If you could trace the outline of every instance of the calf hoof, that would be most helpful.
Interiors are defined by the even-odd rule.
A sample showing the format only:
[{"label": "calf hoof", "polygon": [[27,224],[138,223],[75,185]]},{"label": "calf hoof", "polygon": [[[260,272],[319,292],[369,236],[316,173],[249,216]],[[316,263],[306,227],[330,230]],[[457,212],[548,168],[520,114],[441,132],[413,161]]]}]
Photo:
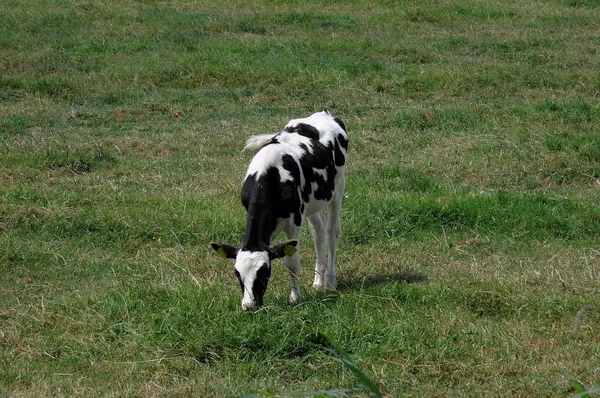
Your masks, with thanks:
[{"label": "calf hoof", "polygon": [[300,295],[296,293],[291,293],[289,298],[290,304],[294,305],[298,304],[300,297]]},{"label": "calf hoof", "polygon": [[323,287],[324,286],[322,281],[318,282],[314,282],[312,286],[313,289],[318,290],[322,289]]}]

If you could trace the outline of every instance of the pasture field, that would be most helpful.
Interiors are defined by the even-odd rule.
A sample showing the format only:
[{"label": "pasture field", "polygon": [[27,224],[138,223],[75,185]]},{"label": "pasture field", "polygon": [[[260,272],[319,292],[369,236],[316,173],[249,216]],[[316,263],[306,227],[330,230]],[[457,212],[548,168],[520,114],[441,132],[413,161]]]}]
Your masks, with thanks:
[{"label": "pasture field", "polygon": [[[387,396],[568,396],[599,385],[600,310],[597,305],[600,271],[600,4],[596,0],[294,1],[190,1],[2,0],[0,7],[0,396],[22,397],[232,397],[253,394],[288,396],[360,387],[352,372],[328,353],[337,345]],[[232,264],[214,256],[208,242],[241,243],[246,215],[239,199],[241,180],[253,153],[241,152],[246,136],[279,131],[291,118],[304,117],[324,107],[345,121],[350,138],[347,178],[338,261],[339,295],[312,291],[314,252],[308,229],[303,232],[302,302],[294,307],[288,303],[289,279],[282,261],[274,262],[272,281],[261,310],[243,314]]]}]

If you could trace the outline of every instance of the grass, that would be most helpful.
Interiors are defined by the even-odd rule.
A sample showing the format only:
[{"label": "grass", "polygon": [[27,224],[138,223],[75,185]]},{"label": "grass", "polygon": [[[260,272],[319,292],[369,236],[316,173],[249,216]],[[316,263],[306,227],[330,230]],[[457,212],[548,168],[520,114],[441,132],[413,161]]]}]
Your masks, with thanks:
[{"label": "grass", "polygon": [[[573,325],[579,310],[597,301],[600,260],[600,149],[599,8],[594,1],[499,2],[471,0],[396,2],[360,2],[262,1],[241,5],[235,2],[131,1],[116,3],[35,0],[0,4],[0,296],[0,390],[10,396],[223,396],[349,393],[371,379],[384,396],[570,396],[597,386],[599,314],[595,305],[581,315],[575,331]],[[302,302],[294,307],[288,305],[289,281],[282,263],[276,263],[264,308],[250,315],[239,310],[239,290],[230,264],[214,257],[207,242],[239,243],[244,233],[244,211],[239,201],[240,181],[252,154],[239,152],[247,135],[278,131],[291,118],[304,116],[326,107],[345,121],[351,138],[339,260],[339,295],[310,290],[314,253],[307,230],[303,236]]]}]

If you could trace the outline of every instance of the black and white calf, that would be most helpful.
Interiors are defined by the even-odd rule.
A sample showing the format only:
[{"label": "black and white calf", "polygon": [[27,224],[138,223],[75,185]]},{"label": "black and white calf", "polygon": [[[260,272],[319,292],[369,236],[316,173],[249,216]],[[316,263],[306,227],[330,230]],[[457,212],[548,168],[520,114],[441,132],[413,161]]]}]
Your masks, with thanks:
[{"label": "black and white calf", "polygon": [[[249,165],[242,187],[241,200],[247,211],[246,231],[242,247],[236,247],[215,243],[211,244],[218,256],[235,260],[235,272],[243,292],[242,307],[246,311],[255,304],[261,307],[271,272],[271,260],[285,256],[285,264],[291,279],[291,290],[290,301],[295,304],[300,296],[298,275],[300,271],[299,241],[303,219],[308,218],[316,250],[316,262],[313,288],[336,289],[335,254],[341,234],[340,215],[343,194],[345,186],[345,168],[348,139],[343,122],[325,110],[303,119],[292,120],[277,134],[253,136],[248,139],[246,148],[259,149]],[[271,247],[271,241],[283,231],[289,240]],[[326,248],[328,248],[328,258],[326,262]],[[327,220],[324,214],[327,207]]]}]

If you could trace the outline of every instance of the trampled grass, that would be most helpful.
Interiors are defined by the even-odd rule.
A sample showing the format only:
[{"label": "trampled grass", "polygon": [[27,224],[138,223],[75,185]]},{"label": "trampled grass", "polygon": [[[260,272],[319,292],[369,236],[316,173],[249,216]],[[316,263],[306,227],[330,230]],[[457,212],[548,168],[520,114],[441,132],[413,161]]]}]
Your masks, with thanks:
[{"label": "trampled grass", "polygon": [[[552,0],[541,2],[457,0],[442,2],[364,2],[261,1],[243,5],[235,2],[133,1],[37,1],[0,3],[0,261],[0,391],[7,396],[235,396],[258,394],[286,396],[308,392],[344,391],[361,385],[351,369],[329,354],[333,344],[387,396],[566,396],[599,385],[597,295],[600,264],[600,8],[595,1]],[[239,290],[230,265],[212,255],[208,242],[240,243],[244,232],[244,211],[238,199],[241,179],[252,154],[241,151],[246,136],[277,131],[291,118],[304,116],[326,107],[345,121],[351,138],[339,260],[339,295],[311,291],[313,250],[307,230],[303,236],[302,303],[288,304],[289,279],[282,263],[276,263],[264,308],[253,313],[241,313]]]}]

